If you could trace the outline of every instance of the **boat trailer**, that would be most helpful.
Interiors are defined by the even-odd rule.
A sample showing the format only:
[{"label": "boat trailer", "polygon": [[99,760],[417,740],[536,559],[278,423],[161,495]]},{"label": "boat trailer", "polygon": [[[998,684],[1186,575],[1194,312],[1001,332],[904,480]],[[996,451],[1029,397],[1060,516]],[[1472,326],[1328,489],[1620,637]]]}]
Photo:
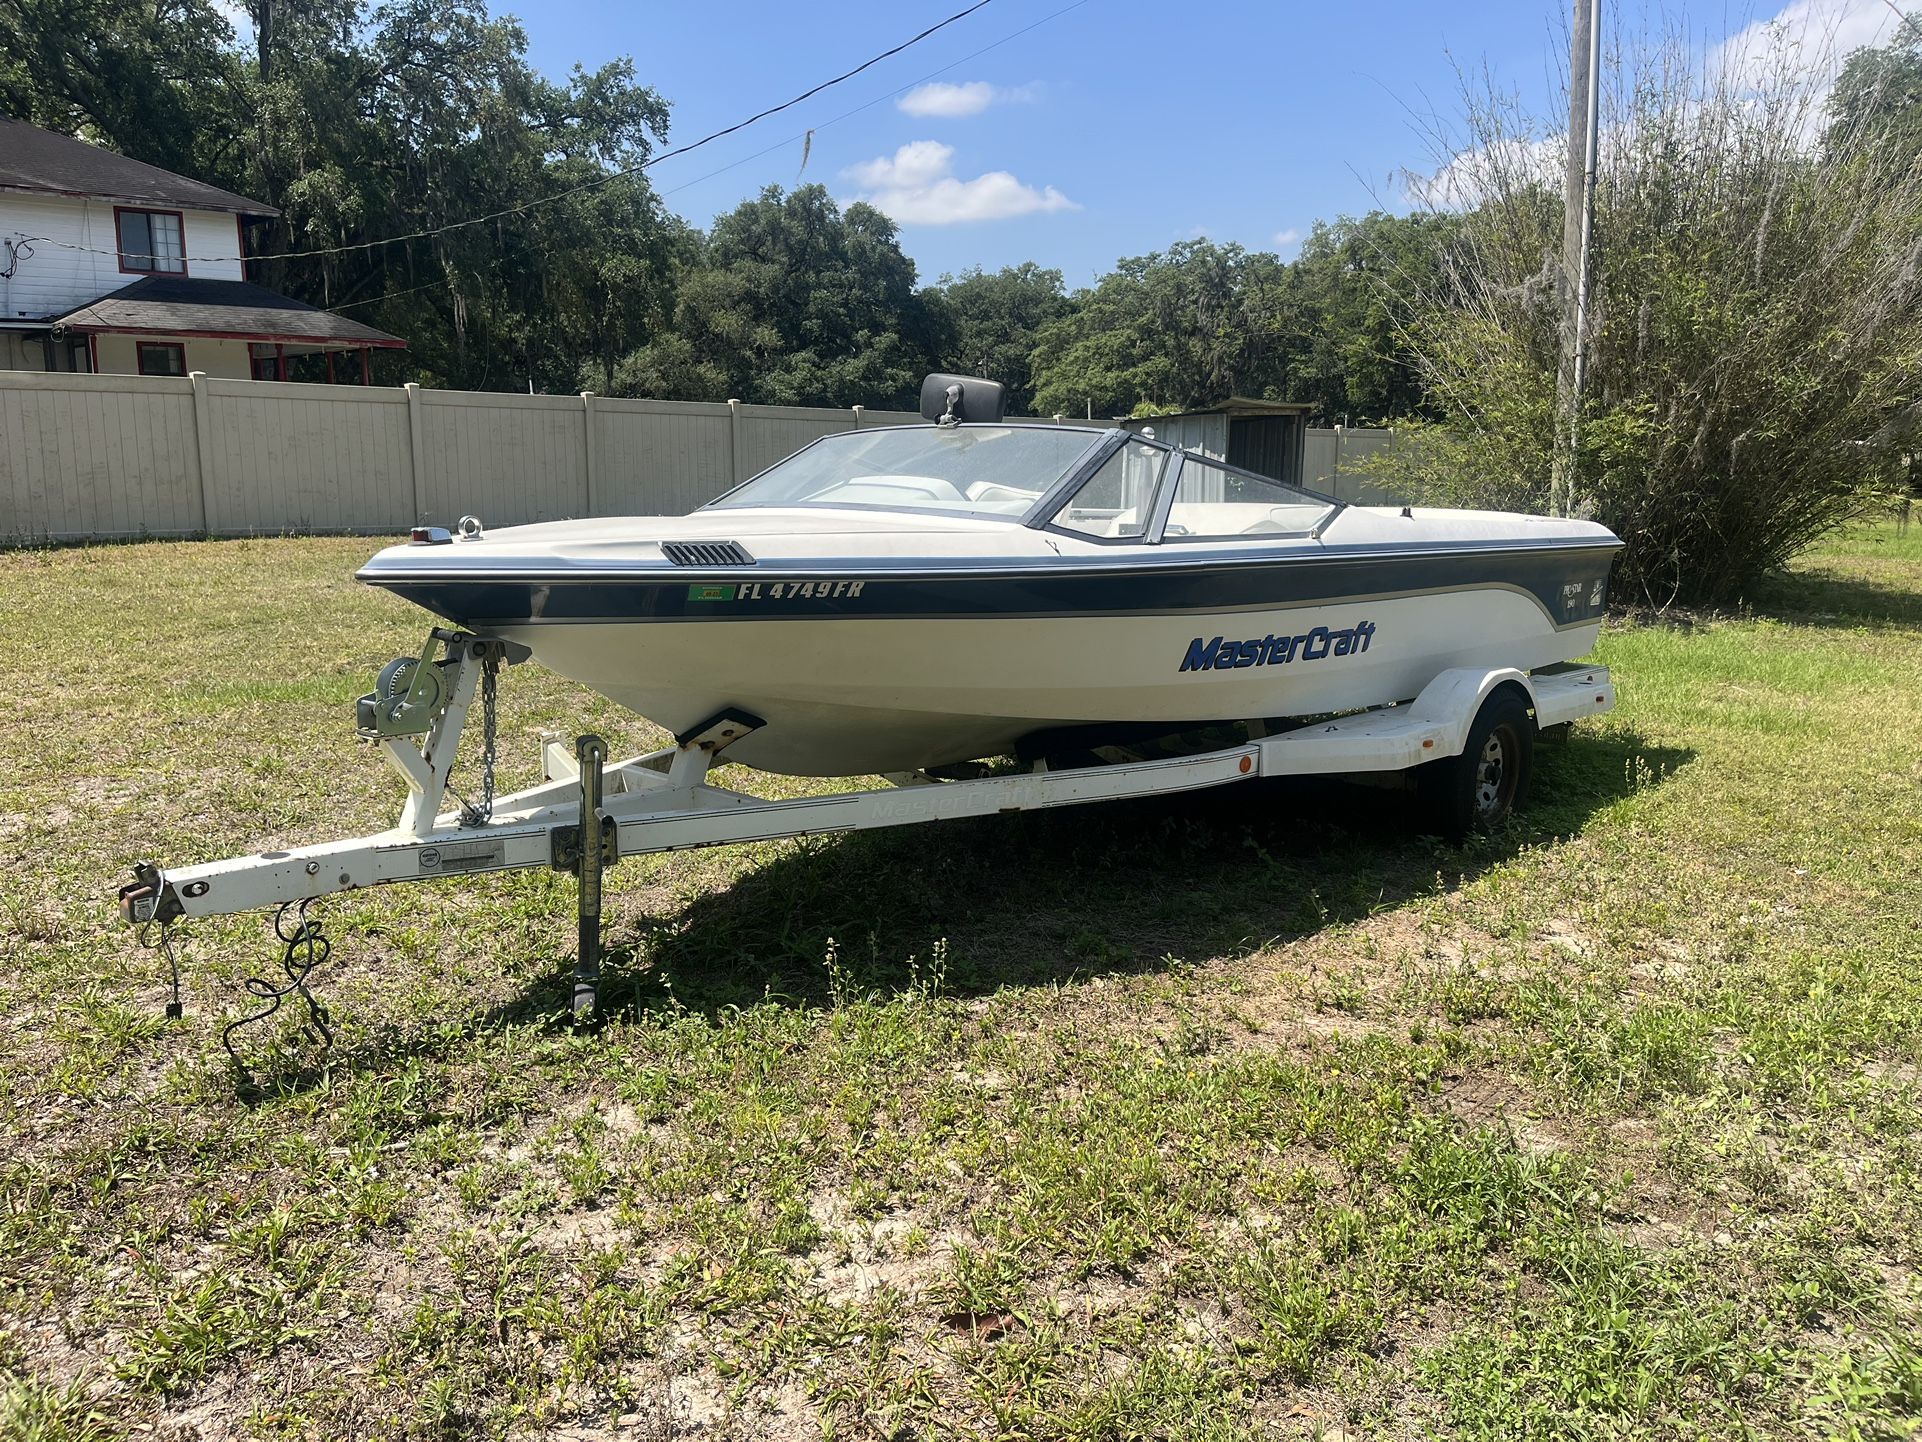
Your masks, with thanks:
[{"label": "boat trailer", "polygon": [[[527,659],[525,649],[498,638],[436,627],[420,654],[391,661],[357,707],[357,734],[376,745],[404,778],[409,792],[396,827],[377,834],[169,869],[144,860],[118,895],[122,916],[169,961],[174,986],[168,1017],[182,1014],[173,932],[182,920],[273,908],[286,982],[249,977],[246,990],[267,1005],[224,1029],[223,1043],[241,1066],[232,1036],[296,996],[307,1005],[306,1034],[322,1049],[331,1043],[328,1015],[307,984],[330,947],[309,907],[318,898],[368,887],[537,867],[566,871],[578,877],[579,946],[573,977],[571,1012],[584,1021],[598,1010],[603,872],[625,858],[687,849],[818,835],[1191,791],[1264,777],[1393,773],[1462,754],[1475,720],[1496,691],[1513,687],[1527,697],[1537,732],[1612,710],[1616,694],[1605,666],[1568,666],[1530,674],[1511,668],[1444,670],[1410,702],[1266,732],[1262,723],[1249,723],[1250,740],[1218,749],[1156,758],[1109,747],[1070,767],[1037,760],[1015,772],[954,776],[951,768],[889,774],[886,787],[774,801],[712,784],[707,777],[732,743],[765,723],[744,711],[723,711],[659,750],[612,763],[599,736],[543,737],[543,783],[517,793],[494,795],[497,684],[501,667]],[[468,802],[450,785],[459,741],[477,696],[484,712],[480,796]]]}]

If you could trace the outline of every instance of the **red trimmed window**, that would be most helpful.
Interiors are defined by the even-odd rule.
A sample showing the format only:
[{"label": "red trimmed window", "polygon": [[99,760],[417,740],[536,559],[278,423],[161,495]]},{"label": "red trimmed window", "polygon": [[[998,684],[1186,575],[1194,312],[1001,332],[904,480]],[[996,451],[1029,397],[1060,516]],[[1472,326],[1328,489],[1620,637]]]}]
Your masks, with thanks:
[{"label": "red trimmed window", "polygon": [[184,352],[184,344],[172,342],[153,342],[141,341],[136,345],[138,373],[144,376],[167,376],[184,377],[187,373]]},{"label": "red trimmed window", "polygon": [[184,221],[180,212],[116,208],[120,268],[124,271],[148,274],[187,274],[184,241]]}]

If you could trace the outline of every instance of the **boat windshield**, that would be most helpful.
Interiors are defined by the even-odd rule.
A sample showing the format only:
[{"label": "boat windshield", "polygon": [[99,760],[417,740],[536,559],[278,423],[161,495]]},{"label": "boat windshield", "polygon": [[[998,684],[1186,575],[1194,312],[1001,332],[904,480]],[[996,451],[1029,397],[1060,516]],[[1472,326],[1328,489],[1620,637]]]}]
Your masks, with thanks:
[{"label": "boat windshield", "polygon": [[1087,430],[1038,426],[971,425],[950,427],[918,426],[867,429],[825,437],[711,504],[710,508],[759,507],[851,507],[948,513],[1019,519],[1070,470],[1096,439]]}]

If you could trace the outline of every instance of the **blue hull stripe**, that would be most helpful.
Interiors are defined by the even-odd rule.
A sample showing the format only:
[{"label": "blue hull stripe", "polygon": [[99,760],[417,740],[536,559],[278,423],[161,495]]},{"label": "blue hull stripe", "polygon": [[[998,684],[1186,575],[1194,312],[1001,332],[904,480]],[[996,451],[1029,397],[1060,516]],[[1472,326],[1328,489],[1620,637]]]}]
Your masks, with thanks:
[{"label": "blue hull stripe", "polygon": [[1615,546],[1588,548],[1565,547],[1384,556],[1301,557],[1179,570],[1060,569],[1038,574],[927,575],[872,578],[829,561],[819,572],[754,570],[686,571],[639,581],[622,578],[391,577],[365,572],[363,578],[461,625],[479,630],[510,625],[607,622],[1070,617],[1254,610],[1495,587],[1529,594],[1557,627],[1588,623],[1601,615]]}]

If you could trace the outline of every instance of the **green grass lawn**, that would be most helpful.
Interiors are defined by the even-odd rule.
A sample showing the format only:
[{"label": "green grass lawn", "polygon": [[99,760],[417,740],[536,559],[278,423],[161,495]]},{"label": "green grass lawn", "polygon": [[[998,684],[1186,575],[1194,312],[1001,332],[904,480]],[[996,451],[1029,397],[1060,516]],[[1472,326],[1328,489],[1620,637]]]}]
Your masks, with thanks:
[{"label": "green grass lawn", "polygon": [[[339,1043],[322,1068],[293,1031],[248,1042],[267,1089],[240,1086],[219,1043],[247,975],[272,965],[264,917],[193,924],[185,934],[186,1021],[164,1022],[165,967],[116,921],[111,897],[137,857],[177,864],[390,825],[402,787],[351,735],[351,704],[383,660],[418,645],[422,616],[350,580],[367,540],[174,544],[0,554],[0,636],[9,711],[0,747],[0,1437],[1005,1437],[1905,1437],[1922,1427],[1922,528],[1853,531],[1768,588],[1751,615],[1608,631],[1622,708],[1540,752],[1533,807],[1505,832],[1461,852],[1411,836],[1392,794],[1288,785],[625,862],[610,874],[608,1024],[589,1035],[560,1024],[573,943],[566,878],[530,873],[335,899],[323,908],[336,948],[322,980]],[[647,728],[528,666],[503,687],[504,785],[533,780],[539,730],[600,728],[621,752]]]}]

